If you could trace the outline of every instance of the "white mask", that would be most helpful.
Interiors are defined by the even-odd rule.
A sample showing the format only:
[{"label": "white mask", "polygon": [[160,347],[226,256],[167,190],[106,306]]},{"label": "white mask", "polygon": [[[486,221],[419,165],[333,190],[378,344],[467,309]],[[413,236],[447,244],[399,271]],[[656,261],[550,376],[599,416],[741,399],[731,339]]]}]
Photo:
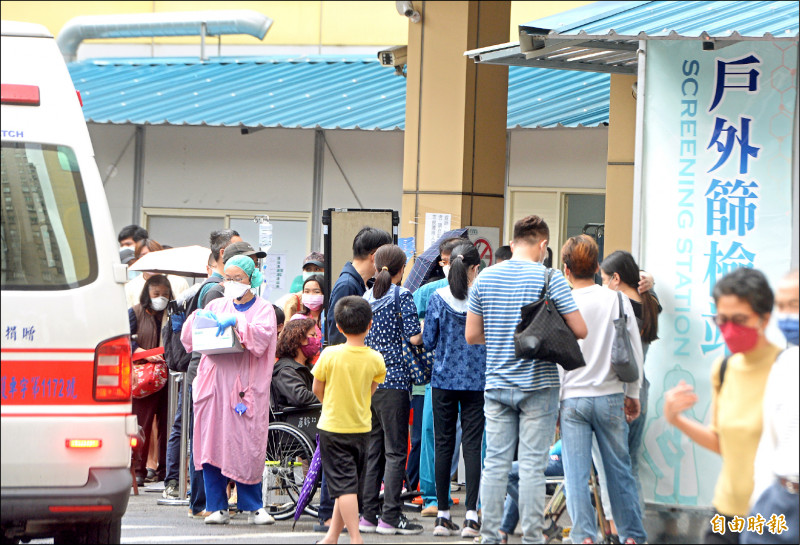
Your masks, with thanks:
[{"label": "white mask", "polygon": [[443,273],[444,271],[445,278],[449,277],[449,274],[451,267],[449,264],[442,267]]},{"label": "white mask", "polygon": [[151,299],[151,308],[157,312],[161,311],[165,309],[168,303],[168,299],[164,296]]},{"label": "white mask", "polygon": [[228,298],[239,299],[245,295],[250,288],[250,286],[245,284],[240,283],[231,281],[223,282],[224,290],[224,296]]}]

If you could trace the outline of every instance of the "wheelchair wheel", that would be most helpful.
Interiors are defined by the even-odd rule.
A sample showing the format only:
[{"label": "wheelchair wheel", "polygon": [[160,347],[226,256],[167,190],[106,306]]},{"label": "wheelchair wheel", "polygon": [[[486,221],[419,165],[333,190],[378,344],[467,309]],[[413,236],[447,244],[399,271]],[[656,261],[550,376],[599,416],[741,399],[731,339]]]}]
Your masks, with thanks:
[{"label": "wheelchair wheel", "polygon": [[[277,520],[283,520],[293,516],[296,508],[296,504],[305,479],[305,475],[312,459],[315,447],[304,433],[294,426],[280,422],[271,422],[269,428],[265,465],[262,483],[263,504],[269,513]],[[314,517],[318,516],[319,493],[318,495],[318,478],[311,492],[311,498],[304,512]]]}]

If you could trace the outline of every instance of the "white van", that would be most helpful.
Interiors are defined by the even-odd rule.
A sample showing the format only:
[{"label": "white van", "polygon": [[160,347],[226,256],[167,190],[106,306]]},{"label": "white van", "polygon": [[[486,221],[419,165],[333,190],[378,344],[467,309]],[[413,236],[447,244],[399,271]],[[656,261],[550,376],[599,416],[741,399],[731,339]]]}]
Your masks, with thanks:
[{"label": "white van", "polygon": [[119,543],[122,517],[127,507],[132,481],[130,470],[131,440],[137,430],[136,417],[131,414],[131,360],[130,333],[123,285],[128,275],[121,264],[114,230],[80,101],[53,36],[41,25],[3,21],[0,70],[2,74],[2,189],[0,331],[2,372],[0,513],[3,543],[53,535],[56,543]]}]

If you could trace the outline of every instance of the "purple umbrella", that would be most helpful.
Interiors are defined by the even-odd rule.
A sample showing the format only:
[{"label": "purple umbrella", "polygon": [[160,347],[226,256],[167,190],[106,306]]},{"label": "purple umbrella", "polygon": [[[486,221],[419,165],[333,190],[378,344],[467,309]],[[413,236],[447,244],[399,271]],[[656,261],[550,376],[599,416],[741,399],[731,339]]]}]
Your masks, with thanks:
[{"label": "purple umbrella", "polygon": [[464,227],[451,230],[446,232],[432,245],[421,253],[415,260],[413,266],[404,283],[403,286],[413,292],[425,282],[438,264],[439,250],[439,245],[445,240],[449,238],[460,237],[465,238],[468,230]]},{"label": "purple umbrella", "polygon": [[310,501],[313,491],[316,486],[321,467],[321,457],[319,437],[317,433],[316,440],[316,448],[313,455],[300,492],[296,504],[296,508],[294,516],[294,522],[292,528],[294,530],[296,523]]}]

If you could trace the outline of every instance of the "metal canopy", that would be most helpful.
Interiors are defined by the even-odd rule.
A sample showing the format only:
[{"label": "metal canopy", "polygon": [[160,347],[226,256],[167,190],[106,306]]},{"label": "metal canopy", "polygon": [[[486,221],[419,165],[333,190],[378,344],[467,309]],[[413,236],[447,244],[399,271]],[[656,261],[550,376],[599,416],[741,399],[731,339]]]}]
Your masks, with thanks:
[{"label": "metal canopy", "polygon": [[747,0],[689,2],[671,1],[600,2],[520,25],[520,41],[468,51],[464,54],[479,63],[626,74],[637,74],[637,51],[640,40],[696,40],[704,50],[715,50],[744,40],[797,41],[800,10],[795,1],[774,1],[756,2]]},{"label": "metal canopy", "polygon": [[[87,122],[113,124],[239,127],[249,133],[262,128],[339,129],[393,131],[405,129],[406,81],[381,65],[374,56],[314,57],[220,57],[204,62],[194,58],[122,58],[85,60],[67,65],[73,82],[83,99],[83,113]],[[566,72],[512,67],[508,74],[507,129],[522,129],[569,127],[594,127],[608,124],[610,79],[607,74]]]},{"label": "metal canopy", "polygon": [[636,74],[637,66],[636,51],[638,47],[638,40],[628,42],[611,42],[554,38],[548,37],[547,41],[534,40],[521,34],[521,41],[529,45],[522,46],[520,42],[512,42],[469,51],[464,53],[477,63],[532,67],[610,73]]}]

